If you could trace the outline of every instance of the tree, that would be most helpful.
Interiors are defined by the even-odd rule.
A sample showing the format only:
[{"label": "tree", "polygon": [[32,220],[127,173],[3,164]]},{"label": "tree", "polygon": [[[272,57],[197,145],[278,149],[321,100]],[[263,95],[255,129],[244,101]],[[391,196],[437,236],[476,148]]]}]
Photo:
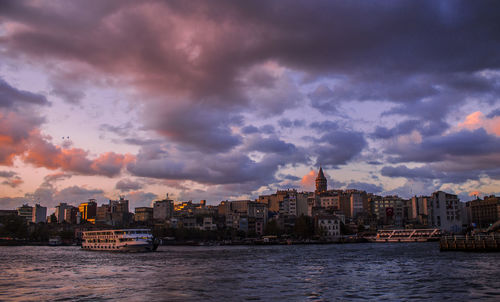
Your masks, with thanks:
[{"label": "tree", "polygon": [[268,235],[279,235],[281,234],[281,230],[279,228],[278,224],[276,220],[270,220],[266,225],[265,230],[265,234]]},{"label": "tree", "polygon": [[296,219],[296,221],[294,229],[294,234],[299,238],[310,238],[314,236],[314,230],[312,218],[307,216],[302,215]]}]

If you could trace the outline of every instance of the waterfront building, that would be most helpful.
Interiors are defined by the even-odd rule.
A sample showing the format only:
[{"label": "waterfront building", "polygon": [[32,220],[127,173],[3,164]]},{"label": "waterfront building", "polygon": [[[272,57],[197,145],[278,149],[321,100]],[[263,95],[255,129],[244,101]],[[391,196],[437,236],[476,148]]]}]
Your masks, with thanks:
[{"label": "waterfront building", "polygon": [[285,197],[289,195],[289,190],[276,190],[278,191],[274,194],[268,195],[261,195],[257,200],[257,202],[259,202],[267,204],[268,208],[269,211],[273,212],[278,213],[280,208],[280,202],[282,202],[283,201]]},{"label": "waterfront building", "polygon": [[30,220],[34,223],[38,223],[42,222],[45,223],[47,218],[47,208],[39,205],[40,204],[35,204],[32,211],[32,220]]},{"label": "waterfront building", "polygon": [[206,212],[206,201],[201,199],[200,203],[194,203],[190,200],[191,201],[183,202],[178,202],[174,203],[174,211],[173,215],[178,217],[181,216],[187,216],[191,215],[202,214]]},{"label": "waterfront building", "polygon": [[263,235],[265,227],[267,223],[268,217],[268,212],[267,205],[263,203],[253,202],[249,202],[248,205],[248,230],[254,230],[257,235]]},{"label": "waterfront building", "polygon": [[330,239],[338,238],[341,234],[340,229],[340,219],[335,215],[326,215],[317,215],[314,219],[315,225],[318,235]]},{"label": "waterfront building", "polygon": [[301,216],[302,215],[307,216],[308,214],[308,200],[310,196],[313,196],[313,194],[308,192],[299,192],[297,193],[296,194],[296,202],[297,216]]},{"label": "waterfront building", "polygon": [[478,199],[467,202],[465,206],[468,211],[469,215],[469,223],[476,226],[480,228],[487,228],[491,225],[500,220],[500,197],[492,195],[488,196],[484,196],[484,200]]},{"label": "waterfront building", "polygon": [[411,200],[411,212],[410,219],[415,223],[419,225],[424,225],[424,226],[428,225],[428,214],[429,216],[428,206],[430,197],[426,196],[414,196]]},{"label": "waterfront building", "polygon": [[320,205],[322,208],[338,210],[340,206],[340,196],[339,196],[336,191],[334,194],[326,194],[323,196],[321,196],[319,197],[320,201]]},{"label": "waterfront building", "polygon": [[409,200],[404,199],[396,195],[382,196],[372,195],[369,197],[369,201],[371,210],[371,214],[375,216],[377,221],[379,225],[393,225],[401,227],[405,225],[408,221],[411,204]]},{"label": "waterfront building", "polygon": [[0,217],[5,216],[14,215],[18,215],[18,211],[16,210],[0,210]]},{"label": "waterfront building", "polygon": [[76,224],[77,222],[77,218],[78,212],[79,214],[78,208],[71,206],[64,209],[64,221],[70,224]]},{"label": "waterfront building", "polygon": [[109,209],[111,217],[111,225],[120,227],[129,225],[132,216],[129,210],[129,200],[124,199],[121,195],[119,200],[109,200]]},{"label": "waterfront building", "polygon": [[111,208],[109,204],[104,204],[98,207],[97,206],[96,217],[96,223],[101,224],[105,224],[112,225],[111,214]]},{"label": "waterfront building", "polygon": [[137,207],[136,209],[135,207],[135,212],[134,221],[139,223],[148,224],[152,224],[153,220],[153,208],[149,207]]},{"label": "waterfront building", "polygon": [[22,206],[17,208],[17,215],[24,218],[25,219],[27,223],[32,221],[33,213],[33,207],[32,207],[27,204],[23,204]]},{"label": "waterfront building", "polygon": [[431,225],[440,229],[443,231],[448,232],[457,233],[461,231],[463,226],[462,217],[462,204],[458,199],[457,195],[451,194],[441,191],[435,191],[430,197],[428,206],[430,214],[430,223]]},{"label": "waterfront building", "polygon": [[173,217],[174,209],[174,201],[168,198],[168,194],[167,193],[166,199],[162,200],[155,201],[153,205],[153,219],[156,221],[165,221]]},{"label": "waterfront building", "polygon": [[56,219],[58,223],[63,223],[61,222],[65,221],[65,210],[73,208],[73,206],[69,205],[66,203],[58,203],[60,204],[55,207],[55,213]]},{"label": "waterfront building", "polygon": [[84,203],[81,203],[78,208],[80,213],[81,213],[81,222],[86,221],[95,224],[96,215],[97,211],[97,204],[95,199],[89,199],[89,201]]},{"label": "waterfront building", "polygon": [[362,193],[360,192],[352,192],[350,196],[350,217],[355,218],[362,214],[364,212],[363,203]]},{"label": "waterfront building", "polygon": [[203,217],[203,221],[202,224],[201,229],[205,231],[213,231],[217,230],[217,225],[214,223],[213,218],[214,217],[207,216],[205,217]]},{"label": "waterfront building", "polygon": [[290,195],[286,195],[280,203],[279,206],[280,204],[279,212],[280,216],[297,216],[296,195],[297,194],[288,194]]},{"label": "waterfront building", "polygon": [[197,227],[196,218],[193,216],[185,216],[180,218],[180,224],[185,228],[192,229]]}]

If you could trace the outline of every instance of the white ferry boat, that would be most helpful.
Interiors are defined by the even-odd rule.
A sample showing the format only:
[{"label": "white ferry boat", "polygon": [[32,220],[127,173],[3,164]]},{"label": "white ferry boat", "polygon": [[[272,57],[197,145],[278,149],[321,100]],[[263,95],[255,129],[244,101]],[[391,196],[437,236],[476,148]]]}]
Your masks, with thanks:
[{"label": "white ferry boat", "polygon": [[83,232],[82,241],[82,249],[90,250],[103,251],[137,252],[141,252],[154,251],[158,247],[149,229],[119,229],[117,230],[107,230],[89,231]]}]

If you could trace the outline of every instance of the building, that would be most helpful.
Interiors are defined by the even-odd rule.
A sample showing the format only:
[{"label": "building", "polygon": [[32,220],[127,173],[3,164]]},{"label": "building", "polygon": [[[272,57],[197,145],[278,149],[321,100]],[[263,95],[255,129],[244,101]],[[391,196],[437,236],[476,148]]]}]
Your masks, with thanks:
[{"label": "building", "polygon": [[109,200],[109,208],[111,220],[110,219],[110,224],[114,226],[123,227],[129,225],[131,218],[131,214],[129,211],[129,201],[125,200],[122,195],[119,200]]},{"label": "building", "polygon": [[309,197],[313,196],[313,194],[308,192],[298,192],[296,195],[296,200],[297,216],[301,216],[302,215],[307,216],[308,214],[308,201]]},{"label": "building", "polygon": [[33,207],[32,207],[27,204],[25,204],[20,207],[17,208],[17,215],[24,218],[26,221],[27,222],[31,222],[33,217]]},{"label": "building", "polygon": [[372,195],[368,198],[370,206],[369,206],[371,214],[374,215],[378,225],[392,225],[402,227],[406,224],[411,216],[411,202],[396,195],[383,196]]},{"label": "building", "polygon": [[216,231],[217,229],[217,225],[213,222],[213,218],[208,216],[207,217],[203,217],[202,226],[201,225],[201,230],[210,231]]},{"label": "building", "polygon": [[466,203],[466,207],[469,213],[470,218],[470,223],[474,226],[481,228],[487,228],[491,225],[500,220],[500,197],[492,195],[490,196],[485,196],[483,200],[479,199],[473,200]]},{"label": "building", "polygon": [[249,231],[254,230],[256,234],[260,235],[264,235],[264,230],[267,223],[268,216],[268,212],[267,205],[263,203],[253,202],[248,203],[248,227]]},{"label": "building", "polygon": [[291,194],[286,195],[280,203],[279,212],[280,216],[297,216],[297,194],[292,194],[297,192],[291,192],[293,193]]},{"label": "building", "polygon": [[317,194],[328,191],[327,190],[327,180],[323,172],[322,167],[320,167],[317,177],[315,180],[316,189],[315,192]]},{"label": "building", "polygon": [[97,206],[96,217],[96,223],[101,224],[107,224],[111,225],[112,224],[111,217],[111,208],[109,204],[104,204],[98,207]]},{"label": "building", "polygon": [[429,216],[428,206],[430,197],[426,196],[414,196],[411,200],[411,214],[409,218],[416,224],[425,226],[428,225],[428,214]]},{"label": "building", "polygon": [[137,207],[136,209],[135,207],[135,212],[134,221],[138,223],[147,224],[152,224],[153,220],[153,208],[149,207]]},{"label": "building", "polygon": [[63,223],[61,222],[65,221],[65,210],[73,208],[73,206],[71,206],[66,203],[61,203],[55,207],[55,215],[58,223]]},{"label": "building", "polygon": [[30,220],[34,223],[38,223],[42,222],[45,223],[47,218],[47,208],[45,207],[40,206],[39,204],[35,204],[34,208],[33,206],[32,216],[32,220]]},{"label": "building", "polygon": [[261,195],[257,200],[257,202],[263,203],[267,204],[268,210],[271,212],[275,212],[275,213],[279,212],[280,208],[280,202],[282,202],[286,196],[290,194],[290,190],[276,190],[278,191],[274,194],[268,195]]},{"label": "building", "polygon": [[337,210],[340,208],[340,198],[339,194],[335,191],[331,191],[333,192],[327,192],[331,194],[322,194],[319,197],[320,202],[319,202],[321,207],[326,209],[330,209]]},{"label": "building", "polygon": [[16,215],[16,216],[18,215],[18,211],[16,210],[0,210],[0,217],[5,216]]},{"label": "building", "polygon": [[330,239],[336,238],[341,235],[340,228],[340,219],[335,215],[319,215],[314,217],[315,227],[317,231],[318,235]]},{"label": "building", "polygon": [[64,221],[71,224],[76,224],[77,222],[77,216],[79,212],[78,208],[71,206],[64,209]]},{"label": "building", "polygon": [[350,196],[350,217],[355,218],[364,213],[363,201],[362,192],[352,192]]},{"label": "building", "polygon": [[153,219],[156,221],[165,221],[173,217],[174,211],[174,201],[168,198],[168,194],[167,193],[166,199],[162,200],[155,201],[153,204]]},{"label": "building", "polygon": [[428,207],[430,214],[430,225],[438,228],[445,232],[457,233],[462,231],[463,224],[462,219],[462,204],[456,195],[440,191],[436,191],[430,196]]},{"label": "building", "polygon": [[97,204],[95,199],[89,199],[89,201],[85,203],[81,203],[78,208],[80,213],[81,213],[81,220],[82,222],[86,221],[95,224],[95,222],[97,211]]}]

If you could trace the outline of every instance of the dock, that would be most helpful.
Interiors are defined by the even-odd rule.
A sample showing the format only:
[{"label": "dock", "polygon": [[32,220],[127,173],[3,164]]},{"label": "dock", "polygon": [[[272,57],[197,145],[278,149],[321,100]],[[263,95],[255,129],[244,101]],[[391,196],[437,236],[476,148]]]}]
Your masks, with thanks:
[{"label": "dock", "polygon": [[440,242],[440,251],[457,251],[480,252],[500,252],[500,233],[493,233],[488,235],[462,236],[445,236],[441,237]]}]

